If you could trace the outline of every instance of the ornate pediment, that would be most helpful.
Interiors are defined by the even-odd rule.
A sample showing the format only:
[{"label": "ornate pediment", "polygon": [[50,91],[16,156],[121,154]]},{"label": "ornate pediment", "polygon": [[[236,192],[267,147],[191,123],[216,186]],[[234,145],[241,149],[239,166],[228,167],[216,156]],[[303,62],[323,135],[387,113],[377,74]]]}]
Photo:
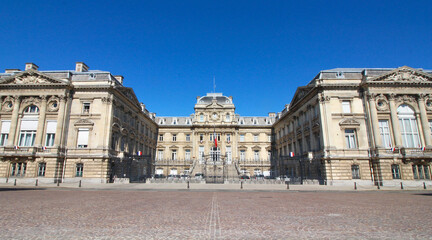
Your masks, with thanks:
[{"label": "ornate pediment", "polygon": [[77,121],[77,123],[76,121],[74,125],[77,126],[93,126],[94,124],[94,122],[89,119],[81,119]]},{"label": "ornate pediment", "polygon": [[356,120],[352,118],[347,118],[349,119],[343,119],[343,120],[339,122],[339,125],[343,127],[344,126],[360,126],[360,123]]},{"label": "ornate pediment", "polygon": [[29,69],[31,70],[28,70],[6,78],[0,81],[0,85],[69,85],[69,82],[65,80],[57,79],[54,78],[37,71],[33,70]]},{"label": "ornate pediment", "polygon": [[293,106],[307,95],[307,94],[311,89],[311,87],[299,87],[295,93],[290,105]]},{"label": "ornate pediment", "polygon": [[207,105],[206,108],[223,108],[223,107],[222,105],[218,103],[216,99],[213,99],[211,104]]},{"label": "ornate pediment", "polygon": [[137,98],[132,89],[133,88],[125,87],[119,87],[118,90],[130,100],[136,104],[136,105],[140,107],[140,104]]},{"label": "ornate pediment", "polygon": [[365,82],[370,83],[396,83],[400,84],[415,83],[432,83],[432,77],[425,73],[421,71],[405,66],[396,69],[386,74],[370,79]]}]

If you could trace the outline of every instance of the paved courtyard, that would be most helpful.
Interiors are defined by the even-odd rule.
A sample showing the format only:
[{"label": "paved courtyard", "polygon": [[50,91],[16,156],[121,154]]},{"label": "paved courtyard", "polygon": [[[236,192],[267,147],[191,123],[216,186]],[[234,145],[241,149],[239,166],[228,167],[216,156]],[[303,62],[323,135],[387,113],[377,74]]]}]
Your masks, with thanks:
[{"label": "paved courtyard", "polygon": [[308,239],[312,238],[327,239],[432,239],[432,191],[386,191],[336,192],[255,191],[243,192],[239,191],[165,190],[104,190],[52,188],[42,189],[16,189],[5,187],[0,189],[0,239]]}]

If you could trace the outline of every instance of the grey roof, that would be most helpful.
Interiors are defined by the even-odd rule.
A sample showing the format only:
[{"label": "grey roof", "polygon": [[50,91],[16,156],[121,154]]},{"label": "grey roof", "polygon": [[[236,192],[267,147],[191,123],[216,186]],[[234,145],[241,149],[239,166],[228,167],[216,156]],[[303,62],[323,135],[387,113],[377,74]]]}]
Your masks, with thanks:
[{"label": "grey roof", "polygon": [[222,95],[224,94],[221,93],[207,93],[207,95],[199,98],[198,100],[197,98],[197,104],[203,104],[207,105],[212,103],[213,99],[216,99],[218,104],[222,105],[233,104],[232,100],[228,97]]}]

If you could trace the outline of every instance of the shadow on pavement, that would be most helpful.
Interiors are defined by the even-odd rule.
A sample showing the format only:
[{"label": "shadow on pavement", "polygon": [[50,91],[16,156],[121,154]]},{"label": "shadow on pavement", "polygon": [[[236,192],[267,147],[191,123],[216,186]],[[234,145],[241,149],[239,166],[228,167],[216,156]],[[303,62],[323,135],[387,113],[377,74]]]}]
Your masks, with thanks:
[{"label": "shadow on pavement", "polygon": [[30,190],[47,190],[44,188],[6,188],[2,187],[1,189],[0,187],[0,192],[3,191],[15,191]]}]

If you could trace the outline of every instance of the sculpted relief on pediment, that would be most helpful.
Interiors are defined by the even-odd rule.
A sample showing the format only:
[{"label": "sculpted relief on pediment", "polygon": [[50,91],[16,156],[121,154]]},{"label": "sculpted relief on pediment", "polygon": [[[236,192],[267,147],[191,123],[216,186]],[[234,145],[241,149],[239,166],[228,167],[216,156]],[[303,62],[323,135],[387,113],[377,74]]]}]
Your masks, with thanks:
[{"label": "sculpted relief on pediment", "polygon": [[36,71],[31,70],[27,70],[29,71],[22,72],[16,75],[11,76],[4,79],[4,80],[0,81],[0,84],[13,85],[37,85],[42,84],[46,85],[55,84],[68,84],[66,80],[62,80],[56,79]]},{"label": "sculpted relief on pediment", "polygon": [[387,82],[404,83],[408,83],[412,82],[417,83],[432,83],[432,78],[426,74],[420,71],[407,67],[401,67],[387,74],[369,80],[369,82]]}]

